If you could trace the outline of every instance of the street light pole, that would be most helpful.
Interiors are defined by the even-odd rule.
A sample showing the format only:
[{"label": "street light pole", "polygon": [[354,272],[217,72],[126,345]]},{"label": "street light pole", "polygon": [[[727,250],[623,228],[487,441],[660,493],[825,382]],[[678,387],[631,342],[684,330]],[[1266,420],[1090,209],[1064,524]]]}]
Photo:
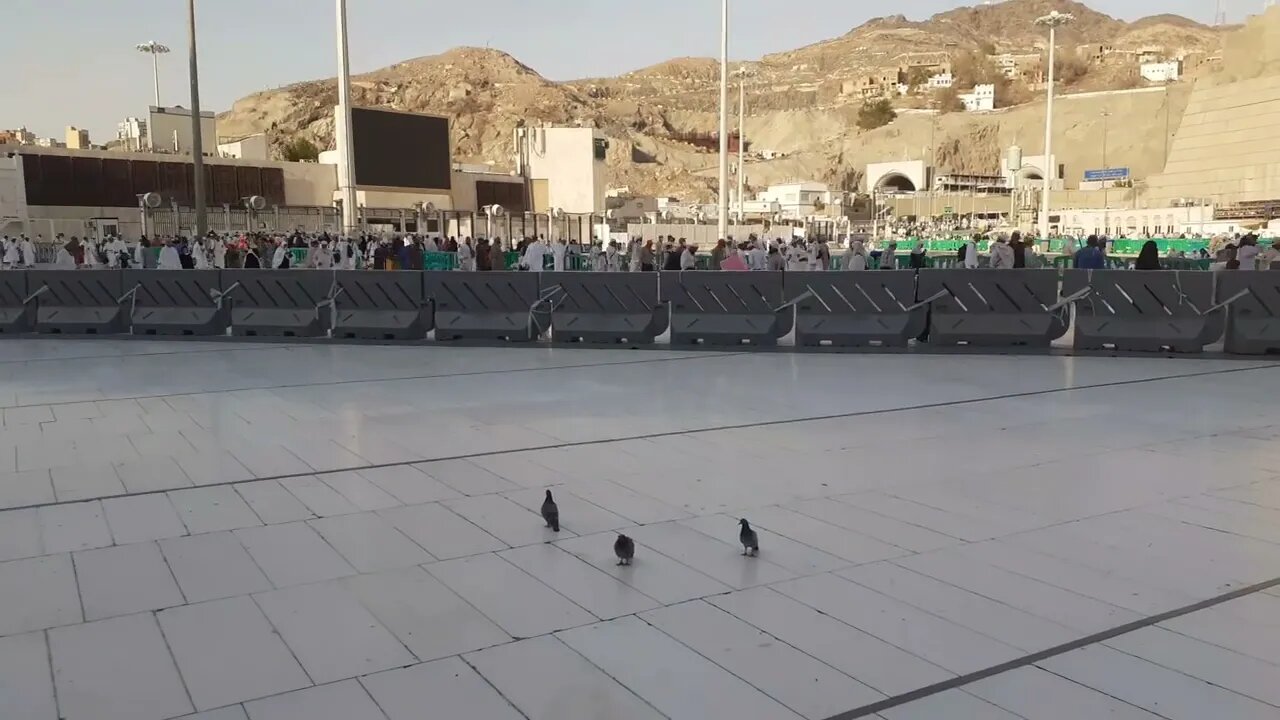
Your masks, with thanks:
[{"label": "street light pole", "polygon": [[207,231],[202,129],[199,92],[198,65],[195,13],[195,0],[188,0],[189,60],[190,69],[193,173],[193,189],[195,212],[194,233],[195,237],[203,237]]},{"label": "street light pole", "polygon": [[346,0],[336,0],[337,32],[337,47],[340,68],[338,82],[340,125],[338,129],[341,134],[336,138],[340,156],[339,188],[342,200],[342,219],[343,233],[349,236],[357,231],[356,182],[354,175],[354,155],[352,117],[350,67],[348,52],[348,42]]},{"label": "street light pole", "polygon": [[1102,156],[1103,174],[1104,212],[1104,234],[1109,234],[1109,210],[1108,173],[1109,167],[1107,157],[1108,141],[1109,119],[1112,113],[1108,110],[1104,110],[1101,114],[1103,121]]},{"label": "street light pole", "polygon": [[170,48],[153,40],[146,43],[138,44],[135,48],[140,52],[147,53],[151,55],[153,62],[153,77],[155,104],[157,107],[161,107],[159,78],[158,73],[158,55],[162,54],[166,54],[170,52]]},{"label": "street light pole", "polygon": [[1044,185],[1042,191],[1042,197],[1040,225],[1040,235],[1042,240],[1049,240],[1049,217],[1051,188],[1057,173],[1052,156],[1052,132],[1056,54],[1056,29],[1075,20],[1073,14],[1054,11],[1049,14],[1036,19],[1035,24],[1039,26],[1048,26],[1049,32],[1048,75],[1044,154]]},{"label": "street light pole", "polygon": [[738,216],[738,223],[745,223],[745,207],[744,203],[745,181],[744,155],[745,151],[745,81],[747,72],[745,67],[738,70],[740,91],[739,106],[738,140],[739,144],[737,176]]},{"label": "street light pole", "polygon": [[729,0],[721,0],[722,10],[722,22],[720,43],[721,65],[720,92],[719,151],[720,156],[719,177],[718,220],[719,239],[726,239],[728,234],[728,143],[728,54],[729,32]]}]

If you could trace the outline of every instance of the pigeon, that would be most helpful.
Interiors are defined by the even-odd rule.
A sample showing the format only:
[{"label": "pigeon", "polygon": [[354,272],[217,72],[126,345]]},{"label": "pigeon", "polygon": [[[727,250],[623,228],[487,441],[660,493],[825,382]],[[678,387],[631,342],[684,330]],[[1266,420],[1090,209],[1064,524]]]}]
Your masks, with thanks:
[{"label": "pigeon", "polygon": [[744,548],[743,556],[757,556],[759,551],[758,537],[756,531],[752,529],[749,523],[746,519],[740,519],[741,528],[739,536],[740,541]]},{"label": "pigeon", "polygon": [[544,501],[541,507],[541,513],[549,528],[556,532],[560,532],[559,513],[558,507],[553,498],[551,490],[547,490]]},{"label": "pigeon", "polygon": [[619,560],[618,565],[630,565],[634,557],[635,551],[635,545],[633,540],[629,537],[623,534],[619,534],[614,544],[614,551]]}]

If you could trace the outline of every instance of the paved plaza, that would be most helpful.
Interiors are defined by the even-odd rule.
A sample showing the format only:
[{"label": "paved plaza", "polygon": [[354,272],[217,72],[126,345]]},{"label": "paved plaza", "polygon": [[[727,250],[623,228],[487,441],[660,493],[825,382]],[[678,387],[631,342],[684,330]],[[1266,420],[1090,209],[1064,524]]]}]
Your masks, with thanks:
[{"label": "paved plaza", "polygon": [[[867,717],[885,720],[1277,720],[1280,706],[1280,363],[1248,360],[742,353],[17,339],[0,341],[0,717],[4,720],[692,720],[783,720]],[[760,534],[760,556],[742,556],[737,521],[747,517]],[[618,567],[611,548],[619,531],[636,540],[635,564]],[[559,503],[561,532],[546,529],[538,510],[549,487]]]}]

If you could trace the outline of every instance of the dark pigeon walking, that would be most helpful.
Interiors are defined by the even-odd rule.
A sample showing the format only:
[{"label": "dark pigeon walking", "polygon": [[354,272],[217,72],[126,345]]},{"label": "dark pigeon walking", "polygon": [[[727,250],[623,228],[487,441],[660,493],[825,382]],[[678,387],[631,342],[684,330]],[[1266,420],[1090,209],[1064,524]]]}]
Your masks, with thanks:
[{"label": "dark pigeon walking", "polygon": [[744,549],[743,555],[748,556],[757,556],[759,551],[758,537],[756,532],[751,527],[747,519],[740,519],[741,528],[739,537]]},{"label": "dark pigeon walking", "polygon": [[544,501],[541,507],[541,513],[549,528],[556,532],[560,532],[559,513],[558,507],[553,498],[551,490],[547,490]]},{"label": "dark pigeon walking", "polygon": [[614,544],[614,551],[619,560],[618,565],[631,565],[635,552],[635,545],[633,540],[625,535],[619,534]]}]

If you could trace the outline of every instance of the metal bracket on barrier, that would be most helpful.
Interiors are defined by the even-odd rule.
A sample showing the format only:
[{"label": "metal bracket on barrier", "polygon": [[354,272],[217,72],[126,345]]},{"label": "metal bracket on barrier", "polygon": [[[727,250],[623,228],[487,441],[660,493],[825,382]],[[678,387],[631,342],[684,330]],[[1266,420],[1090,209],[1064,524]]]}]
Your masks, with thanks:
[{"label": "metal bracket on barrier", "polygon": [[[336,300],[346,289],[339,286],[335,280],[331,284],[330,288],[325,298],[315,305],[315,313],[317,321],[320,319],[320,310],[324,307],[329,307],[336,311]],[[330,335],[336,328],[337,316],[337,312],[330,312]]]},{"label": "metal bracket on barrier", "polygon": [[[561,285],[555,285],[540,291],[538,299],[529,307],[529,319],[537,331],[539,338],[550,326],[550,316],[565,300],[567,294]],[[545,313],[548,317],[547,327],[543,328],[536,317],[540,313]],[[544,304],[550,306],[545,310],[538,309]],[[558,301],[552,301],[557,294],[561,295]]]},{"label": "metal bracket on barrier", "polygon": [[136,298],[138,291],[142,288],[141,283],[137,283],[134,287],[129,290],[117,299],[117,305],[122,304],[126,298],[130,299],[131,303],[130,309],[128,317],[131,324],[136,310]]},{"label": "metal bracket on barrier", "polygon": [[1094,290],[1090,285],[1076,292],[1059,300],[1060,301],[1051,306],[1042,306],[1046,312],[1056,312],[1069,306],[1085,299],[1092,294]]},{"label": "metal bracket on barrier", "polygon": [[209,292],[211,298],[215,303],[216,309],[220,311],[223,306],[224,299],[241,286],[241,282],[236,282],[226,290],[222,291],[215,289],[210,289]]},{"label": "metal bracket on barrier", "polygon": [[50,291],[49,285],[44,285],[25,299],[22,303],[24,306],[32,302],[42,295]]},{"label": "metal bracket on barrier", "polygon": [[911,312],[924,306],[929,305],[945,297],[950,296],[955,297],[948,290],[944,289],[927,298],[917,302],[912,305],[903,308],[904,312]]},{"label": "metal bracket on barrier", "polygon": [[1231,297],[1209,308],[1202,313],[1198,313],[1202,316],[1207,315],[1221,309],[1226,308],[1248,295],[1254,294],[1251,288],[1246,287]]},{"label": "metal bracket on barrier", "polygon": [[780,306],[773,309],[774,313],[793,307],[803,301],[812,297],[817,299],[829,313],[831,309],[813,289],[810,285],[805,287],[809,288],[803,293],[795,298],[784,303]]}]

